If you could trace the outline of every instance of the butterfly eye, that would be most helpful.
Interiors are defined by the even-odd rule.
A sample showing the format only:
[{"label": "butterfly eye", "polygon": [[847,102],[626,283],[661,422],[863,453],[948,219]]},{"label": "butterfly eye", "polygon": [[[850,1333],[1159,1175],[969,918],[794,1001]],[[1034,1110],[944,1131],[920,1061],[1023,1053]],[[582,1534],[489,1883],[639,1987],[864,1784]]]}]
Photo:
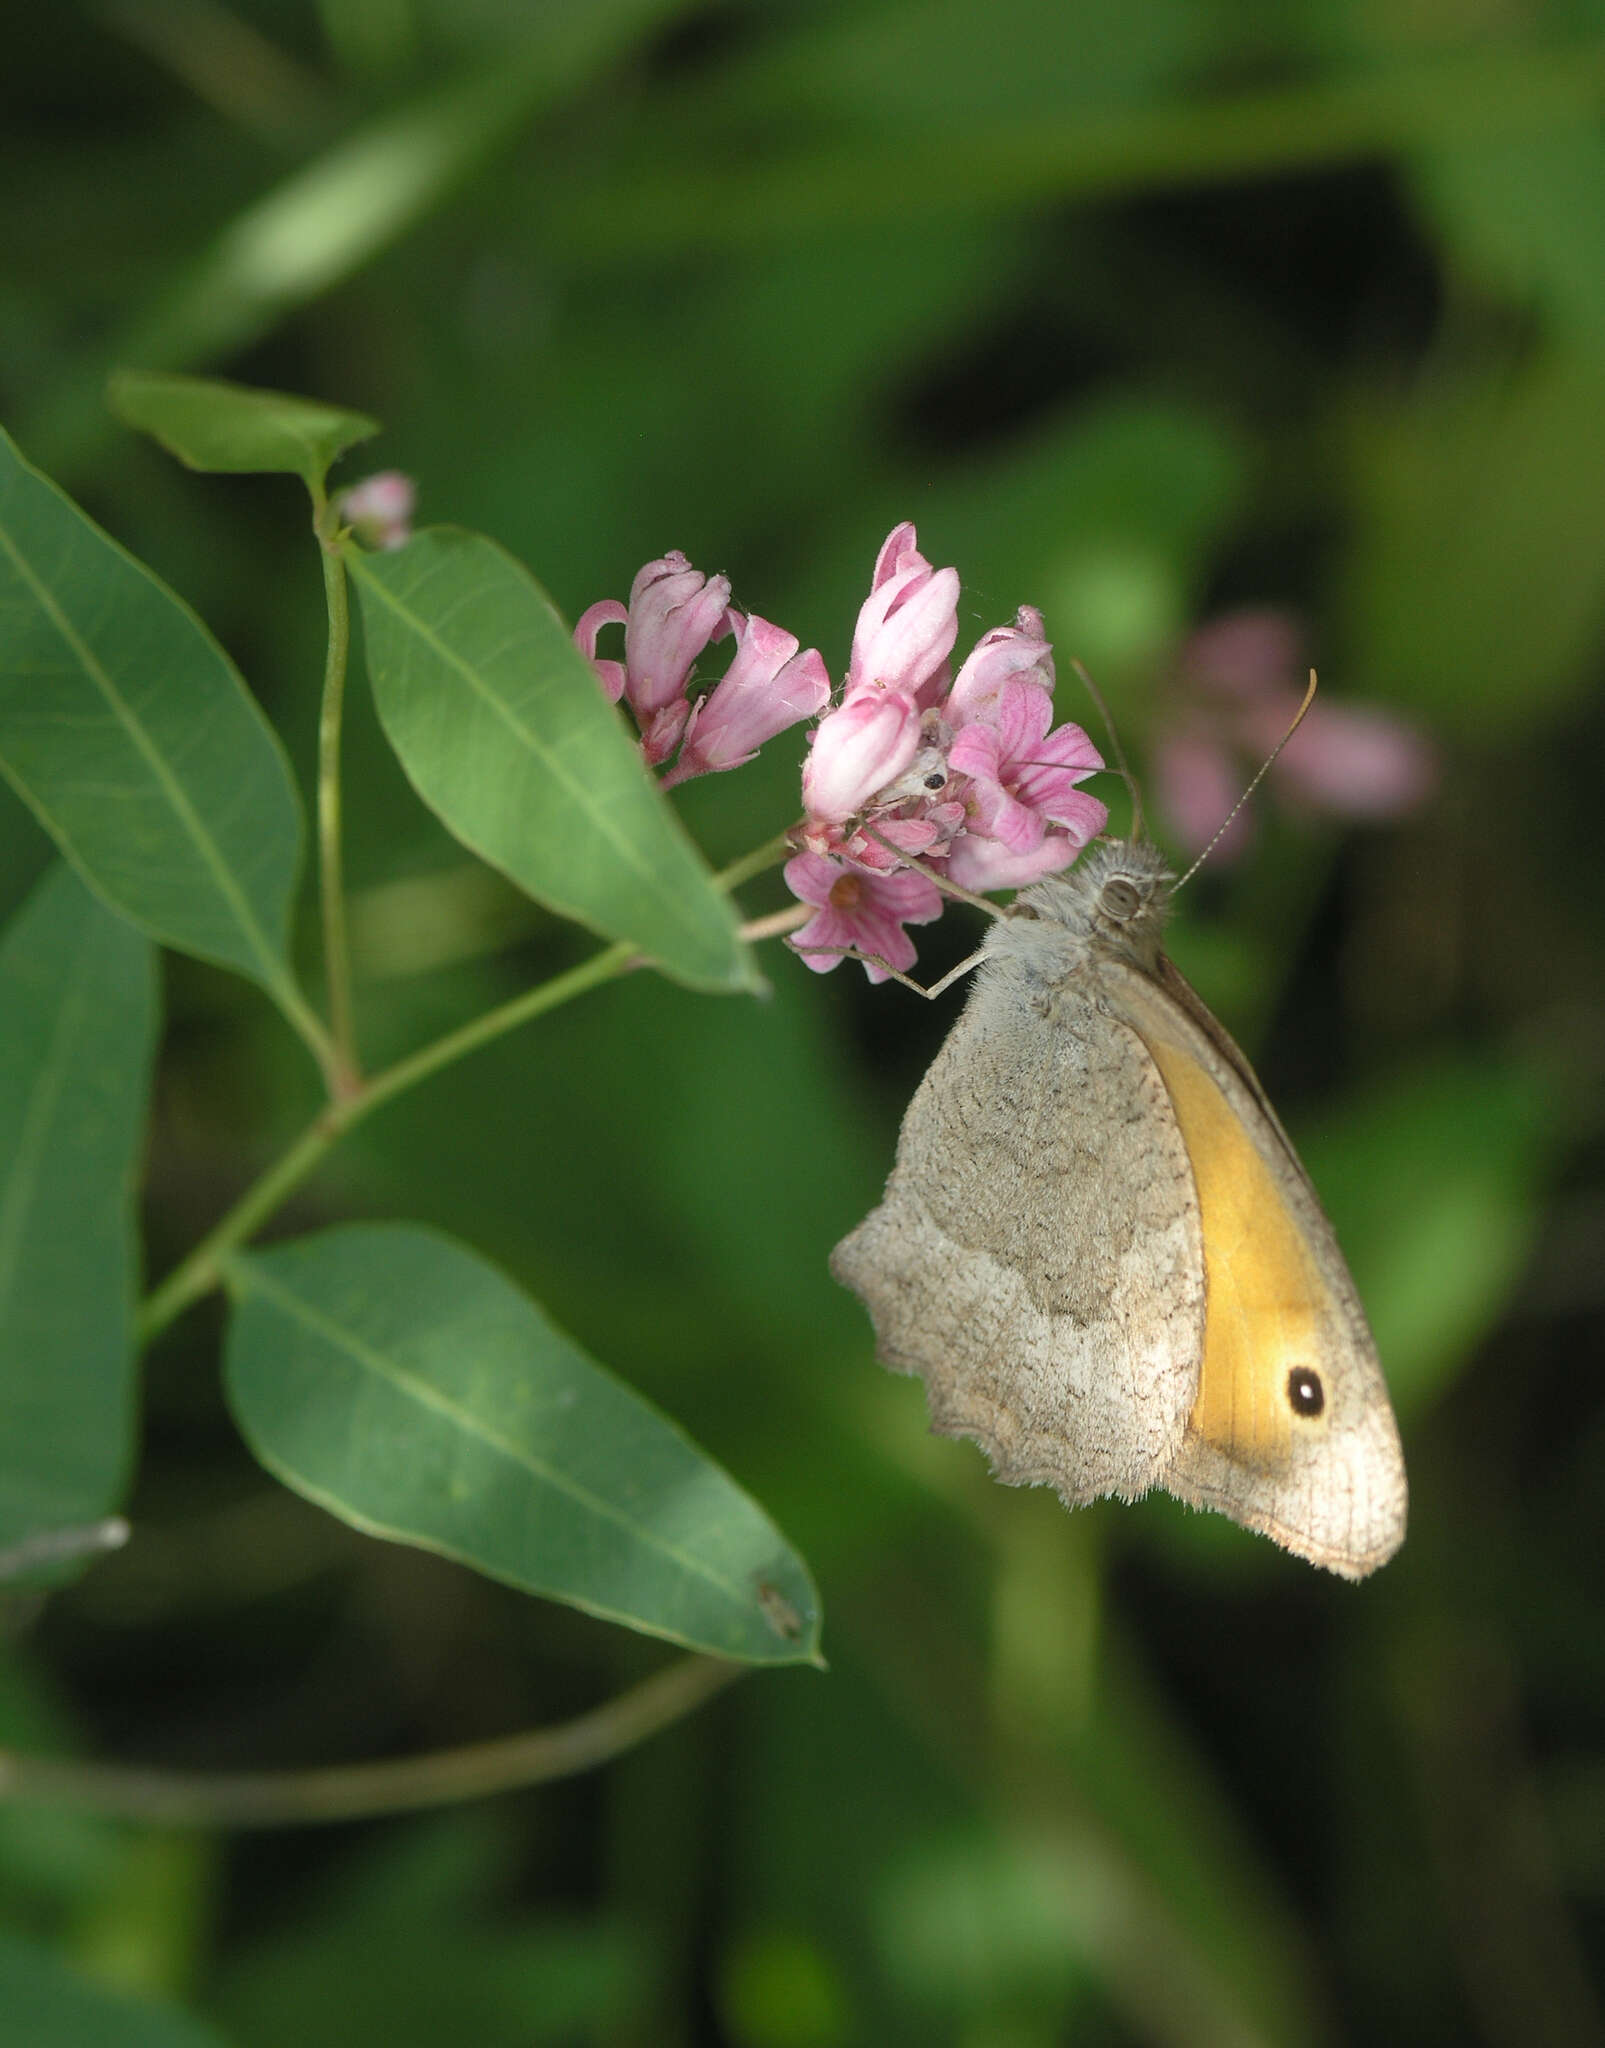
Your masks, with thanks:
[{"label": "butterfly eye", "polygon": [[933,792],[942,789],[945,785],[947,778],[945,773],[941,771],[932,771],[923,777],[924,788]]},{"label": "butterfly eye", "polygon": [[1324,1387],[1319,1374],[1308,1367],[1295,1367],[1288,1373],[1287,1394],[1290,1406],[1297,1416],[1312,1418],[1321,1414],[1325,1405]]},{"label": "butterfly eye", "polygon": [[1134,916],[1140,908],[1141,900],[1138,890],[1128,879],[1116,877],[1104,884],[1100,897],[1100,908],[1104,915],[1118,922],[1125,922]]}]

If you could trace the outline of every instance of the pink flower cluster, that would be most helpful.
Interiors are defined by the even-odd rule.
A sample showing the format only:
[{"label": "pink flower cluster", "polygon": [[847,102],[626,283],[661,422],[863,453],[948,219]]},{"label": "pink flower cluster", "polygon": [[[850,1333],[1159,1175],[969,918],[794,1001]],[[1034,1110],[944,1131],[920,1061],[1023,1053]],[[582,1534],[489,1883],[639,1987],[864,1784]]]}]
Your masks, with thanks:
[{"label": "pink flower cluster", "polygon": [[805,817],[792,838],[802,849],[784,868],[789,888],[818,912],[791,941],[810,967],[825,972],[849,952],[861,956],[872,981],[911,967],[917,954],[905,926],[935,920],[945,900],[929,874],[906,865],[909,859],[971,891],[1016,888],[1063,869],[1107,825],[1107,807],[1075,786],[1104,764],[1082,728],[1070,723],[1053,726],[1053,661],[1040,613],[1024,606],[1013,625],[986,632],[953,677],[948,661],[957,637],[958,575],[953,568],[934,569],[918,550],[914,525],[904,522],[889,535],[877,558],[869,596],[861,608],[841,700],[814,730],[802,780]]},{"label": "pink flower cluster", "polygon": [[[629,605],[606,599],[587,608],[574,629],[575,642],[590,661],[611,701],[625,701],[636,720],[646,761],[655,767],[679,755],[662,779],[665,788],[701,774],[727,771],[751,760],[766,741],[801,720],[818,714],[830,699],[830,683],[821,655],[769,621],[731,608],[728,578],[703,575],[677,550],[643,566],[632,586]],[[692,670],[711,642],[733,635],[735,651],[725,676],[708,696],[692,699],[688,693]],[[624,626],[624,661],[598,657],[596,640],[610,623]]]},{"label": "pink flower cluster", "polygon": [[[801,777],[805,816],[789,837],[799,850],[784,868],[789,889],[815,912],[791,941],[810,967],[825,972],[848,954],[862,958],[872,981],[912,966],[917,953],[905,927],[935,920],[944,903],[933,872],[972,892],[1019,887],[1065,868],[1107,822],[1106,806],[1075,786],[1104,763],[1079,725],[1053,725],[1053,663],[1040,612],[1022,607],[1015,624],[986,632],[954,677],[949,661],[957,636],[958,572],[933,568],[918,550],[914,525],[904,522],[883,543],[857,624],[846,679],[836,706],[821,656],[769,622],[731,609],[728,579],[704,576],[676,551],[644,566],[626,604],[604,599],[584,612],[573,633],[610,699],[630,707],[648,764],[668,766],[663,786],[744,764],[770,736],[822,712]],[[734,634],[736,651],[723,680],[703,699],[690,696],[691,669],[712,641]],[[624,660],[599,656],[598,636],[610,624],[624,627]]]},{"label": "pink flower cluster", "polygon": [[[1194,854],[1207,846],[1240,795],[1246,780],[1285,736],[1303,698],[1301,626],[1291,613],[1267,607],[1225,613],[1194,631],[1180,652],[1178,696],[1161,724],[1153,759],[1157,801],[1178,840]],[[1373,822],[1403,815],[1426,799],[1437,780],[1437,759],[1428,739],[1403,719],[1374,705],[1318,697],[1270,769],[1269,784],[1291,808]],[[1219,863],[1237,857],[1250,842],[1253,826],[1247,809],[1238,814],[1211,857]]]}]

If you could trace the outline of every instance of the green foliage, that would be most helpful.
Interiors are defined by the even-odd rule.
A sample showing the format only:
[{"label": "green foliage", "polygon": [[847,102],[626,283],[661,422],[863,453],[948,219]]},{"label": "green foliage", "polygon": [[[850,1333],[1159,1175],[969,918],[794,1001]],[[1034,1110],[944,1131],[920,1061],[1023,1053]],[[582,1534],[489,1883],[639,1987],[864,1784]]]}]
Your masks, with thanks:
[{"label": "green foliage", "polygon": [[378,423],[361,414],[274,392],[265,392],[220,380],[125,370],[113,376],[107,389],[110,407],[126,423],[148,433],[193,470],[243,473],[284,472],[299,475],[314,492],[321,490],[330,466],[347,449],[379,432]]},{"label": "green foliage", "polygon": [[559,2048],[612,2040],[641,2018],[652,1973],[651,1960],[638,1933],[617,1919],[567,1919],[515,1909],[510,1894],[515,1843],[509,1829],[483,1812],[398,1830],[392,1839],[370,1849],[312,1902],[311,1927],[258,1933],[224,1975],[215,2002],[237,2048],[279,2048],[289,2038],[313,2048],[342,2048],[354,2041],[384,2042],[387,2048],[433,2048],[445,2038],[472,2040],[478,2048]]},{"label": "green foliage", "polygon": [[83,514],[0,435],[0,606],[7,625],[0,657],[0,768],[101,900],[159,941],[246,973],[288,1005],[296,1002],[286,953],[290,905],[300,854],[301,812],[282,749],[222,649],[188,607]]},{"label": "green foliage", "polygon": [[223,2038],[210,2027],[174,2009],[154,2006],[105,1990],[53,1958],[49,1953],[0,1930],[0,1984],[5,1991],[0,2007],[0,2042],[7,2048],[224,2048]]},{"label": "green foliage", "polygon": [[[395,1396],[394,1365],[497,1408],[539,1366],[653,1421],[703,1487],[748,1488],[806,1556],[831,1610],[830,1669],[766,1670],[598,1773],[425,1827],[403,1820],[204,1850],[46,1806],[0,1806],[0,2037],[41,1967],[180,1994],[238,2046],[463,2040],[788,2048],[1467,2039],[1553,2048],[1599,2039],[1605,1721],[1601,1173],[1604,246],[1599,7],[925,0],[702,8],[645,0],[567,7],[254,3],[244,9],[101,8],[16,47],[7,80],[0,386],[20,441],[112,535],[0,450],[0,766],[0,882],[12,907],[59,844],[102,908],[179,952],[141,1190],[154,1299],[257,1177],[305,1141],[296,1180],[239,1241],[232,1344],[272,1411],[255,1447],[338,1507],[328,1515],[261,1473],[217,1396],[216,1263],[151,1350],[132,1543],[52,1597],[0,1600],[25,1636],[0,1672],[0,1747],[70,1752],[64,1713],[10,1711],[14,1691],[74,1701],[97,1755],[192,1773],[363,1764],[568,1721],[652,1669],[664,1646],[507,1583],[561,1588],[516,1542],[557,1510],[518,1457],[506,1494],[476,1433]],[[1083,716],[1068,657],[1088,659],[1165,834],[1157,751],[1196,710],[1177,653],[1191,627],[1245,604],[1294,613],[1327,702],[1362,701],[1416,721],[1441,763],[1431,806],[1379,831],[1299,815],[1273,770],[1241,860],[1214,859],[1180,901],[1176,959],[1257,1061],[1349,1250],[1403,1421],[1413,1496],[1405,1550],[1363,1589],[1331,1584],[1217,1517],[997,1489],[974,1446],[930,1438],[918,1388],[884,1375],[825,1257],[878,1192],[900,1112],[954,1010],[765,953],[766,1002],[708,1002],[753,981],[734,929],[785,901],[773,876],[726,900],[708,879],[795,818],[800,735],[662,802],[560,624],[675,546],[842,669],[876,546],[903,516],[965,579],[960,641],[1040,603],[1060,659],[1060,716]],[[253,981],[301,1023],[316,937],[279,747],[190,603],[240,664],[311,796],[323,653],[312,542],[287,485],[185,475],[107,410],[107,376],[137,362],[136,407],[183,369],[354,400],[447,529],[354,565],[375,691],[350,690],[344,779],[360,1046],[371,1076],[582,968],[592,931],[649,959],[379,1100],[334,1109]],[[126,1440],[126,1352],[73,1348],[114,1297],[86,1264],[126,1229],[142,1139],[125,1120],[116,1188],[61,1153],[50,1244],[14,1269],[67,1365],[4,1345],[0,1390],[54,1416],[64,1472]],[[476,1316],[445,1321],[424,1259],[370,1265],[323,1314],[335,1346],[273,1304],[297,1263],[358,1233],[417,1248],[424,1225],[476,1248],[443,1253]],[[140,1035],[107,995],[79,1079],[131,1090]],[[34,1006],[0,1000],[0,1098],[25,1096]],[[977,936],[954,910],[918,938],[934,974]],[[108,1174],[112,1125],[64,1121]],[[0,1443],[0,1471],[44,1471],[31,1443]],[[49,1509],[77,1515],[118,1496],[111,1479]]]},{"label": "green foliage", "polygon": [[484,536],[439,529],[420,533],[401,551],[358,557],[352,565],[362,602],[368,660],[381,721],[415,787],[456,836],[537,898],[612,938],[627,939],[691,987],[752,990],[759,984],[728,905],[647,772],[546,595],[522,567]]},{"label": "green foliage", "polygon": [[48,874],[0,940],[0,1549],[36,1532],[89,1523],[119,1504],[128,1480],[135,1420],[132,1309],[138,1272],[132,1198],[155,1035],[156,1007],[152,950],[129,926],[103,909],[69,870],[59,865]]},{"label": "green foliage", "polygon": [[818,1659],[818,1603],[804,1566],[757,1506],[671,1424],[585,1356],[496,1270],[444,1237],[398,1225],[351,1226],[226,1263],[234,1307],[225,1370],[232,1409],[258,1458],[300,1492],[368,1532],[428,1545],[517,1585],[671,1640],[730,1657],[781,1663]]}]

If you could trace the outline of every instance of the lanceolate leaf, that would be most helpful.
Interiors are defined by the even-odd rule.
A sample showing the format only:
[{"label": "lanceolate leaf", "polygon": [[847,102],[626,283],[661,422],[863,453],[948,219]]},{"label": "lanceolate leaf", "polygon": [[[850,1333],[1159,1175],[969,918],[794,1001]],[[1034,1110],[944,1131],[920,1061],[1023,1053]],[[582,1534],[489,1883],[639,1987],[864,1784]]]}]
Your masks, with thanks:
[{"label": "lanceolate leaf", "polygon": [[289,395],[206,378],[132,370],[115,373],[108,386],[108,403],[126,423],[151,435],[188,467],[199,471],[297,474],[313,489],[320,488],[331,464],[344,450],[378,433],[379,423],[362,414]]},{"label": "lanceolate leaf", "polygon": [[818,1604],[805,1566],[757,1505],[669,1421],[582,1353],[499,1271],[451,1240],[411,1225],[355,1225],[227,1261],[226,1276],[235,1304],[227,1345],[227,1389],[238,1423],[259,1460],[297,1490],[361,1529],[433,1548],[516,1585],[644,1631],[739,1660],[785,1664],[817,1658]]},{"label": "lanceolate leaf", "polygon": [[137,1268],[133,1217],[134,1171],[142,1136],[156,1013],[154,962],[149,942],[98,904],[71,871],[57,864],[35,890],[0,942],[0,1550],[25,1538],[93,1521],[118,1503],[129,1467],[133,1409],[132,1297]]},{"label": "lanceolate leaf", "polygon": [[457,837],[542,902],[612,938],[628,940],[677,979],[700,989],[743,989],[760,985],[730,908],[648,773],[547,596],[524,568],[487,537],[450,529],[430,529],[397,552],[354,557],[369,665],[384,729],[419,793]]},{"label": "lanceolate leaf", "polygon": [[187,606],[85,516],[0,434],[0,769],[35,811],[69,859],[105,902],[161,941],[250,975],[291,1009],[299,1004],[286,961],[287,925],[300,848],[301,810],[281,747],[227,657]]}]

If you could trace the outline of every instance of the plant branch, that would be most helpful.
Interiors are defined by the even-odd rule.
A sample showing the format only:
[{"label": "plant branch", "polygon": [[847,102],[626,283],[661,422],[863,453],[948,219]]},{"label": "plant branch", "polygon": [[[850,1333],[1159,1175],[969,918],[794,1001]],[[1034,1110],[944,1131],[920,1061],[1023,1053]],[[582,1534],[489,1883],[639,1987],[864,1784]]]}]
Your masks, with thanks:
[{"label": "plant branch", "polygon": [[323,531],[328,519],[321,506],[315,523],[321,552],[328,619],[328,641],[319,726],[317,789],[320,906],[330,1021],[338,1064],[335,1092],[338,1098],[353,1093],[359,1083],[353,1024],[350,962],[343,881],[341,759],[343,704],[350,638],[349,601],[345,561],[338,536]]},{"label": "plant branch", "polygon": [[[220,1259],[245,1242],[348,1132],[378,1108],[469,1053],[542,1014],[629,970],[641,957],[630,942],[619,942],[594,954],[590,959],[493,1009],[399,1061],[365,1082],[354,1080],[328,1104],[142,1304],[137,1325],[141,1344],[148,1344],[193,1303],[218,1284]],[[781,836],[722,870],[715,882],[725,893],[784,858],[790,847]]]},{"label": "plant branch", "polygon": [[314,1824],[419,1810],[570,1776],[613,1759],[693,1711],[743,1673],[745,1666],[699,1655],[686,1657],[575,1720],[509,1737],[399,1760],[305,1771],[234,1774],[192,1774],[0,1751],[0,1803],[44,1805],[172,1826],[261,1827]]}]

